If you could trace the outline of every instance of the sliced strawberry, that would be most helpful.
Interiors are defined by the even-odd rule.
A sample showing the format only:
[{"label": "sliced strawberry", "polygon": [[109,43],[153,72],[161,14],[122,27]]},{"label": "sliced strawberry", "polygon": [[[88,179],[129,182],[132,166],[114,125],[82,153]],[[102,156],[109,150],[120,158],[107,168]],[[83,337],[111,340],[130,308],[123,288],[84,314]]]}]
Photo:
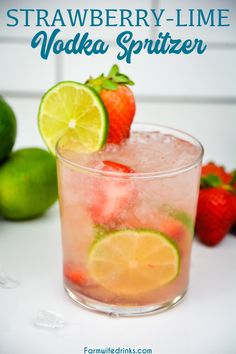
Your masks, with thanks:
[{"label": "sliced strawberry", "polygon": [[[128,206],[133,199],[135,195],[135,190],[132,181],[124,179],[120,179],[107,176],[109,177],[101,177],[101,180],[97,181],[94,187],[94,196],[93,201],[91,207],[91,213],[94,223],[99,224],[106,224],[118,218],[121,211]],[[127,166],[111,161],[103,161],[103,166],[101,169],[102,171],[122,173],[128,173],[126,174],[134,173],[134,170]]]},{"label": "sliced strawberry", "polygon": [[115,172],[126,173],[134,173],[135,171],[131,168],[125,165],[116,162],[105,160],[107,161],[103,161],[104,166],[102,170],[107,171]]},{"label": "sliced strawberry", "polygon": [[68,264],[64,266],[64,276],[70,281],[78,285],[84,285],[86,282],[86,277],[84,273],[84,272],[71,266],[71,265]]}]

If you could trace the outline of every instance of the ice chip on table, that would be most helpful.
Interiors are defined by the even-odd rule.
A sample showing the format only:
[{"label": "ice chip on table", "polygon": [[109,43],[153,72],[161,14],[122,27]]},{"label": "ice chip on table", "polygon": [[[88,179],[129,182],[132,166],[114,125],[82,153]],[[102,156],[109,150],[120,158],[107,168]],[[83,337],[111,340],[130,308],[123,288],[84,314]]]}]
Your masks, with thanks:
[{"label": "ice chip on table", "polygon": [[6,289],[10,289],[17,288],[20,284],[20,282],[13,277],[6,273],[7,272],[3,269],[1,269],[0,272],[0,287]]},{"label": "ice chip on table", "polygon": [[[68,158],[76,163],[89,167],[97,166],[105,160],[113,161],[130,167],[137,172],[143,173],[154,172],[159,172],[176,169],[187,166],[195,161],[200,156],[200,147],[171,135],[162,133],[158,131],[152,132],[133,132],[130,138],[119,145],[108,144],[100,151],[85,156],[76,152],[71,152],[64,158]],[[67,155],[69,153],[64,150],[63,154]]]},{"label": "ice chip on table", "polygon": [[65,322],[63,316],[55,312],[48,310],[39,310],[34,320],[34,325],[37,327],[39,327],[47,329],[60,329],[64,327],[65,326]]}]

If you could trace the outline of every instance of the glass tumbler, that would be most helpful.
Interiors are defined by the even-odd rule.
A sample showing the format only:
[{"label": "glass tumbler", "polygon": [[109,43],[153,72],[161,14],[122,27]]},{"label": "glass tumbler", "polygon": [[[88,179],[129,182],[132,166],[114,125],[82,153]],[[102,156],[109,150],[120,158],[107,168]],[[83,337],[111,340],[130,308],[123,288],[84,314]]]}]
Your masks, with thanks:
[{"label": "glass tumbler", "polygon": [[[70,298],[85,308],[98,312],[120,316],[135,316],[149,314],[170,308],[179,302],[185,294],[188,287],[191,251],[198,195],[203,149],[201,144],[194,138],[184,132],[158,125],[134,124],[131,135],[137,133],[146,134],[158,131],[166,138],[175,137],[179,142],[178,147],[184,153],[186,144],[193,146],[193,155],[190,162],[180,161],[178,168],[159,169],[160,166],[153,167],[153,171],[134,173],[123,173],[101,170],[95,167],[89,167],[85,164],[86,154],[79,153],[75,143],[62,138],[57,145],[57,162],[63,257],[64,287]],[[173,151],[171,156],[166,155],[167,159],[179,158],[179,152]],[[155,140],[149,147],[155,149]],[[155,166],[154,160],[151,166]]]}]

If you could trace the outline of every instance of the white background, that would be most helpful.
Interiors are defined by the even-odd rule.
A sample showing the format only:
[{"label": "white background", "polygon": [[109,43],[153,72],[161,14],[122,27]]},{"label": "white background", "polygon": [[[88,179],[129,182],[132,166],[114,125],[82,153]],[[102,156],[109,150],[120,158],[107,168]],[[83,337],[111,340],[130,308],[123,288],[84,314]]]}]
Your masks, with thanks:
[{"label": "white background", "polygon": [[[22,282],[19,288],[10,290],[0,289],[0,354],[72,354],[83,353],[83,347],[141,347],[152,348],[154,354],[236,354],[236,312],[235,308],[236,288],[236,239],[230,235],[216,248],[210,249],[194,241],[191,274],[191,282],[189,292],[183,303],[174,309],[158,316],[135,319],[113,319],[83,311],[69,301],[62,289],[60,235],[57,205],[42,218],[29,222],[15,223],[0,220],[0,264]],[[160,28],[164,32],[169,30],[173,37],[201,37],[207,42],[208,49],[204,55],[148,56],[141,54],[134,58],[132,65],[120,63],[120,67],[137,83],[134,89],[137,99],[137,112],[135,121],[159,123],[183,129],[197,137],[205,146],[205,161],[214,160],[231,168],[236,168],[236,68],[236,2],[232,0],[203,1],[199,0],[179,1],[177,5],[174,0],[150,1],[146,0],[126,1],[88,1],[58,1],[50,6],[48,1],[28,1],[0,0],[0,92],[9,102],[17,115],[18,131],[15,149],[25,146],[43,146],[37,127],[37,111],[42,93],[59,80],[75,80],[84,81],[88,75],[108,71],[117,53],[113,44],[118,31],[99,28],[92,33],[94,37],[107,39],[111,44],[110,53],[102,57],[52,56],[45,62],[39,56],[38,51],[30,48],[30,41],[36,30],[32,27],[6,28],[4,14],[8,8],[68,8],[78,7],[119,8],[166,8],[171,15],[175,8],[231,8],[230,28],[190,29],[175,29],[171,23]],[[33,318],[42,307],[63,314],[67,323],[64,329],[52,332],[33,327]],[[136,39],[155,36],[160,29],[151,27],[135,30]],[[64,38],[71,38],[75,31],[64,30]]]}]

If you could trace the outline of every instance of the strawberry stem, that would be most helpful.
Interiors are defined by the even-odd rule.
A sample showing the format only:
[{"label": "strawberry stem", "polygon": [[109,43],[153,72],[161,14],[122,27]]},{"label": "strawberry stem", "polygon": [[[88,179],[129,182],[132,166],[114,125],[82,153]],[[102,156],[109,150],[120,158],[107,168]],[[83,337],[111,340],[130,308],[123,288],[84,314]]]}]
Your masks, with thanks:
[{"label": "strawberry stem", "polygon": [[91,87],[99,93],[100,93],[102,89],[111,90],[117,90],[119,85],[134,85],[134,82],[126,75],[120,72],[118,65],[114,64],[110,70],[107,76],[103,74],[95,78],[90,77],[85,83],[86,84]]}]

